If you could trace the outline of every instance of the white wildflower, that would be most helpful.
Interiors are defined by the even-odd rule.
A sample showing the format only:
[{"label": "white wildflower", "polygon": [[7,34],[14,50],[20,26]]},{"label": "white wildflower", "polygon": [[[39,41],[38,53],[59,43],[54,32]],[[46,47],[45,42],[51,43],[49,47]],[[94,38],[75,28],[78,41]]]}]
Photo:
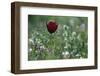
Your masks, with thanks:
[{"label": "white wildflower", "polygon": [[81,56],[79,55],[81,54],[76,54],[77,57]]},{"label": "white wildflower", "polygon": [[67,45],[63,47],[66,49],[69,47]]},{"label": "white wildflower", "polygon": [[66,27],[67,31],[69,29],[68,25],[64,25],[63,28],[65,29]]},{"label": "white wildflower", "polygon": [[30,37],[29,41],[32,42],[33,41]]},{"label": "white wildflower", "polygon": [[32,48],[30,48],[29,50],[31,53],[32,49]]},{"label": "white wildflower", "polygon": [[33,44],[34,44],[34,39],[33,41],[30,37],[29,42]]},{"label": "white wildflower", "polygon": [[62,52],[62,55],[66,54],[64,53],[66,52]]},{"label": "white wildflower", "polygon": [[62,53],[63,57],[65,58],[69,58],[69,52],[67,51],[63,52]]},{"label": "white wildflower", "polygon": [[67,51],[61,53],[64,55],[68,55],[70,53]]},{"label": "white wildflower", "polygon": [[66,27],[66,25],[63,25],[64,30]]},{"label": "white wildflower", "polygon": [[77,37],[78,40],[81,40],[81,38],[79,34]]},{"label": "white wildflower", "polygon": [[44,49],[46,48],[42,45],[41,47],[40,45],[40,49]]},{"label": "white wildflower", "polygon": [[72,32],[72,36],[75,36],[76,34],[76,32]]},{"label": "white wildflower", "polygon": [[41,40],[37,38],[36,37],[36,42],[39,43],[41,43]]},{"label": "white wildflower", "polygon": [[65,55],[69,55],[69,52],[67,51],[66,50]]},{"label": "white wildflower", "polygon": [[64,47],[64,49],[67,49],[68,48],[68,44],[67,41]]}]

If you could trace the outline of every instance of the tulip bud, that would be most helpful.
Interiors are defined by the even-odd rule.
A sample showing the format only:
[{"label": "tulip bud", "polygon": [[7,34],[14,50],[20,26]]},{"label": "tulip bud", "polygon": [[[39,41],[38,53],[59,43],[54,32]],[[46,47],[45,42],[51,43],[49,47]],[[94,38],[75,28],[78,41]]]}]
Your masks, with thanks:
[{"label": "tulip bud", "polygon": [[55,21],[51,20],[53,21],[49,21],[47,24],[47,26],[48,32],[52,34],[53,33],[57,30],[58,26],[58,25]]}]

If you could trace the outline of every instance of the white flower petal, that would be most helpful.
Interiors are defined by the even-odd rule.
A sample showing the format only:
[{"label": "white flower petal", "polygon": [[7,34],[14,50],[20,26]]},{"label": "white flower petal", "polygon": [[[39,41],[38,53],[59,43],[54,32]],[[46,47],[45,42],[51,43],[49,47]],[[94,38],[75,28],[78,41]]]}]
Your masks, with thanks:
[{"label": "white flower petal", "polygon": [[31,52],[32,50],[30,47],[29,51]]},{"label": "white flower petal", "polygon": [[75,36],[76,34],[76,32],[72,32],[72,36]]}]

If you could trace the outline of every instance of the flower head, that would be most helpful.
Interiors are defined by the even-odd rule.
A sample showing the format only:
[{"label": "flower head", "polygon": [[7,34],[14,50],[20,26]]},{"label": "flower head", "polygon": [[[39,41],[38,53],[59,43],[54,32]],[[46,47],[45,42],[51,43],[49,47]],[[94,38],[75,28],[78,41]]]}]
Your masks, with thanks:
[{"label": "flower head", "polygon": [[53,21],[49,21],[47,24],[47,28],[50,34],[51,33],[52,34],[53,33],[57,30],[58,26],[58,25],[55,21],[51,20]]}]

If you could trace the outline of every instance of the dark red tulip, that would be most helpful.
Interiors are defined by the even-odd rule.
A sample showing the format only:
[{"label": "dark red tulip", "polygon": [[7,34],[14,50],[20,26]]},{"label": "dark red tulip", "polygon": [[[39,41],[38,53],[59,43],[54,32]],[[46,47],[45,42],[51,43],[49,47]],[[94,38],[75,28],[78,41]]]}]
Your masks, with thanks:
[{"label": "dark red tulip", "polygon": [[49,21],[47,24],[47,28],[50,34],[51,33],[52,34],[53,33],[57,30],[58,26],[58,24],[54,21]]}]

